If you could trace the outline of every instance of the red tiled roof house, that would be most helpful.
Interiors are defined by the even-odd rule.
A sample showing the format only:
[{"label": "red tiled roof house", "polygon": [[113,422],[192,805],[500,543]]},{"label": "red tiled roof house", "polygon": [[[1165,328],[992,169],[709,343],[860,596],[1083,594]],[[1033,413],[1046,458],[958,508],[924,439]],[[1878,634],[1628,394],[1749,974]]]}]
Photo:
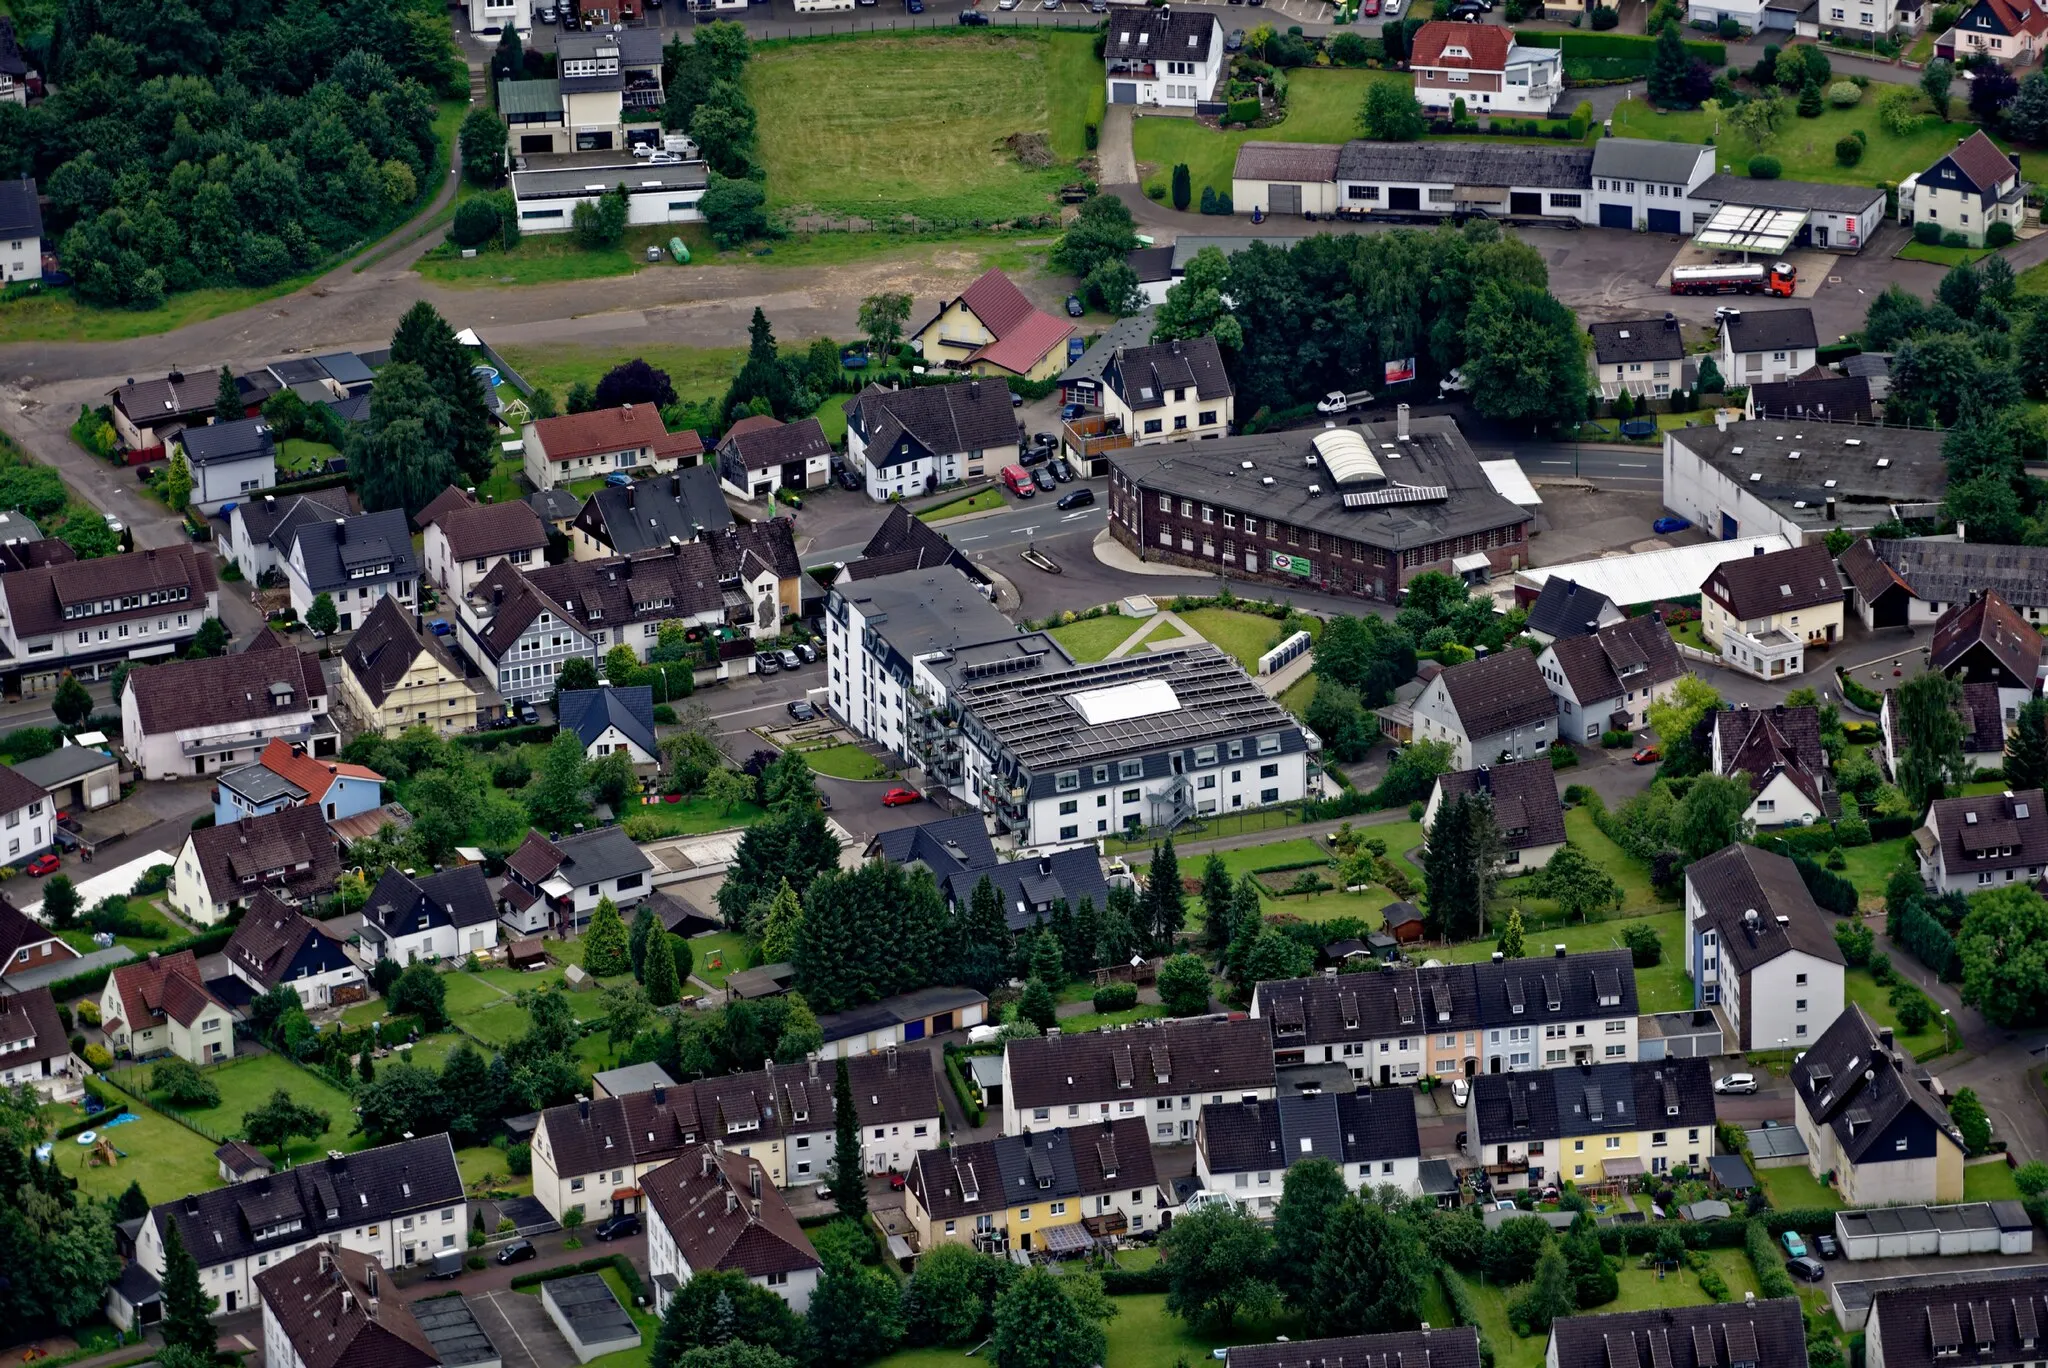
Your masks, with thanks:
[{"label": "red tiled roof house", "polygon": [[1074,330],[1071,325],[1036,308],[1002,272],[992,268],[949,302],[911,338],[927,363],[993,376],[1015,375],[1032,380],[1053,380],[1066,365],[1066,342]]},{"label": "red tiled roof house", "polygon": [[[1972,246],[1984,246],[1989,225],[2003,221],[2016,231],[2024,218],[2026,186],[2022,179],[2018,155],[2004,153],[1980,130],[1959,142],[1917,177],[1910,202],[1913,221],[1933,222],[1945,232],[1960,232]],[[1964,24],[1994,8],[1987,3],[1976,6],[1954,32],[1964,36],[1966,52],[1971,50]],[[2036,9],[2032,17],[2039,22],[2044,16]],[[2035,34],[2023,28],[2019,31],[2031,39]],[[1995,8],[2009,11],[2012,7],[2001,5]]]},{"label": "red tiled roof house", "polygon": [[1502,114],[1539,117],[1547,114],[1564,93],[1560,49],[1527,47],[1515,43],[1505,27],[1437,20],[1422,25],[1411,42],[1411,60],[1417,100],[1429,111],[1449,115],[1460,98],[1471,116]]},{"label": "red tiled roof house", "polygon": [[102,1028],[116,1055],[143,1059],[169,1052],[199,1065],[229,1058],[234,1054],[233,1012],[205,988],[194,952],[187,950],[166,956],[151,952],[147,960],[118,967],[103,988],[101,1003]]},{"label": "red tiled roof house", "polygon": [[619,408],[604,409],[529,422],[523,428],[524,473],[536,490],[549,490],[568,483],[623,472],[669,472],[681,465],[695,465],[703,454],[702,442],[694,432],[667,433],[657,408],[649,404],[629,404]]}]

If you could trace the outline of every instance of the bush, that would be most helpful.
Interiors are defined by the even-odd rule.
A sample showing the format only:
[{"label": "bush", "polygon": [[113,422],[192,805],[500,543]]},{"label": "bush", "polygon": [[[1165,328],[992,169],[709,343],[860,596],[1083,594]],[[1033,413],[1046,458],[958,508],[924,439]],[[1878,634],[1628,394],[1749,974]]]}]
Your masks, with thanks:
[{"label": "bush", "polygon": [[1554,771],[1576,766],[1580,763],[1576,753],[1567,743],[1557,742],[1550,747],[1549,756]]},{"label": "bush", "polygon": [[96,1071],[102,1071],[112,1066],[113,1060],[111,1053],[103,1046],[97,1043],[88,1043],[81,1055],[88,1067]]},{"label": "bush", "polygon": [[1967,237],[1959,231],[1949,230],[1942,233],[1940,245],[1952,248],[1967,248],[1969,244]]},{"label": "bush", "polygon": [[488,197],[479,196],[465,201],[457,211],[448,236],[459,246],[466,248],[479,247],[499,234],[501,220],[497,209]]},{"label": "bush", "polygon": [[1717,36],[1724,41],[1738,41],[1742,34],[1741,26],[1733,17],[1723,14],[1719,19],[1717,25]]},{"label": "bush", "polygon": [[1940,225],[1935,222],[1922,220],[1914,225],[1913,234],[1915,241],[1923,245],[1939,245],[1942,235]]},{"label": "bush", "polygon": [[1900,1031],[1908,1035],[1915,1035],[1925,1030],[1932,1024],[1934,1013],[1928,1000],[1924,995],[1907,985],[1899,985],[1895,991],[1893,1005]]},{"label": "bush", "polygon": [[1591,12],[1589,23],[1592,32],[1603,32],[1615,28],[1619,22],[1618,9],[1605,5],[1596,5]]},{"label": "bush", "polygon": [[1093,996],[1093,1004],[1097,1012],[1114,1012],[1127,1010],[1137,1005],[1138,991],[1134,984],[1118,982],[1107,984],[1097,989]]},{"label": "bush", "polygon": [[1630,950],[1634,966],[1640,969],[1654,967],[1661,962],[1662,950],[1661,941],[1656,930],[1651,926],[1640,924],[1627,927],[1623,933],[1623,943]]},{"label": "bush", "polygon": [[1851,107],[1859,103],[1863,93],[1862,87],[1850,80],[1842,80],[1830,85],[1825,92],[1828,103],[1837,107]]},{"label": "bush", "polygon": [[1614,749],[1628,746],[1633,738],[1630,732],[1616,730],[1608,730],[1602,733],[1601,742],[1603,748]]},{"label": "bush", "polygon": [[2015,230],[2009,222],[1999,221],[1991,224],[1986,230],[1985,241],[1987,247],[2000,248],[2010,244],[2015,239]]},{"label": "bush", "polygon": [[1747,170],[1751,178],[1761,180],[1777,180],[1782,173],[1782,163],[1775,157],[1764,154],[1749,159]]},{"label": "bush", "polygon": [[[1261,105],[1257,98],[1230,101],[1226,106],[1222,121],[1227,125],[1234,123],[1250,124],[1258,119],[1261,113]],[[1347,37],[1356,37],[1356,34],[1346,34]]]},{"label": "bush", "polygon": [[1855,167],[1860,161],[1864,150],[1862,141],[1851,135],[1838,139],[1835,145],[1835,157],[1838,164],[1843,167]]}]

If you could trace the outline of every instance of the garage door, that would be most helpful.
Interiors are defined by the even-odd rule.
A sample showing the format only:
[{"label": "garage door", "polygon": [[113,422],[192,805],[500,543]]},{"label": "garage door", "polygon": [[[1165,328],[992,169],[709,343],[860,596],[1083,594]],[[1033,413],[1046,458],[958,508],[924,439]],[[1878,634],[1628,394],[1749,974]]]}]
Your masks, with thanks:
[{"label": "garage door", "polygon": [[1510,195],[1510,213],[1519,216],[1530,216],[1541,215],[1541,194],[1516,192]]},{"label": "garage door", "polygon": [[1631,205],[1603,203],[1599,207],[1599,225],[1604,228],[1629,229],[1633,227],[1633,218]]},{"label": "garage door", "polygon": [[1117,104],[1136,104],[1136,84],[1131,82],[1111,82],[1111,102]]},{"label": "garage door", "polygon": [[1415,188],[1389,188],[1389,208],[1395,211],[1415,212],[1420,210],[1420,190]]},{"label": "garage door", "polygon": [[520,149],[522,153],[552,153],[554,146],[554,137],[550,134],[533,135],[527,134],[521,136]]},{"label": "garage door", "polygon": [[1301,210],[1301,186],[1293,184],[1268,184],[1269,211],[1276,213],[1299,214]]},{"label": "garage door", "polygon": [[1680,211],[1667,209],[1648,209],[1647,214],[1648,231],[1655,233],[1681,234],[1682,230]]}]

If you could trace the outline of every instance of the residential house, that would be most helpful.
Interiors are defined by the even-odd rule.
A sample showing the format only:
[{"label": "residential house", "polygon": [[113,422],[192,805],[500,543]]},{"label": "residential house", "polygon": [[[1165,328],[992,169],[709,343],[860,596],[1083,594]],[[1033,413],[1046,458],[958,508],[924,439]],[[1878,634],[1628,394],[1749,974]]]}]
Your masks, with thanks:
[{"label": "residential house", "polygon": [[[759,1161],[773,1186],[797,1188],[813,1184],[829,1173],[835,1141],[836,1063],[813,1057],[793,1066],[767,1062],[762,1069],[681,1084],[662,1083],[614,1097],[602,1096],[544,1110],[532,1138],[535,1197],[558,1219],[572,1207],[583,1207],[590,1218],[640,1209],[641,1183],[647,1174],[703,1143],[717,1144]],[[886,1050],[849,1056],[848,1066],[863,1154],[864,1173],[909,1172],[918,1154],[938,1146],[943,1134],[935,1056],[925,1050]]]},{"label": "residential house", "polygon": [[585,504],[565,488],[558,488],[536,490],[528,494],[523,501],[531,508],[551,532],[568,535],[571,523]]},{"label": "residential house", "polygon": [[1936,799],[1916,837],[1921,874],[1929,886],[1941,892],[1971,893],[2016,882],[2039,883],[2048,864],[2048,803],[2041,788]]},{"label": "residential house", "polygon": [[[973,892],[983,878],[989,879],[1003,907],[1006,922],[1012,931],[1021,934],[1050,923],[1055,902],[1064,902],[1071,911],[1087,899],[1099,909],[1108,906],[1108,887],[1093,843],[1009,861],[1001,861],[945,873],[938,882],[950,908],[963,912],[970,904]],[[970,819],[978,823],[982,820],[977,813]]]},{"label": "residential house", "polygon": [[238,500],[227,514],[226,551],[249,584],[255,584],[279,569],[279,545],[288,552],[296,527],[305,521],[323,521],[352,514],[349,491],[342,486],[282,496],[266,493],[259,499]]},{"label": "residential house", "polygon": [[1793,1065],[1790,1076],[1795,1095],[1795,1127],[1806,1146],[1808,1168],[1817,1179],[1829,1174],[1845,1206],[1873,1206],[1903,1203],[1955,1203],[1964,1199],[1964,1156],[1961,1134],[1934,1094],[1930,1080],[1915,1061],[1897,1047],[1891,1028],[1875,1025],[1860,1005],[1851,1004]]},{"label": "residential house", "polygon": [[924,1250],[948,1243],[968,1244],[984,1252],[1041,1251],[1055,1254],[1086,1248],[1097,1235],[1117,1235],[1161,1228],[1166,1199],[1142,1121],[1136,1119],[1074,1125],[1020,1136],[1015,1134],[920,1154],[906,1184],[904,1208]]},{"label": "residential house", "polygon": [[601,634],[609,644],[611,630],[608,623],[585,628],[568,609],[514,567],[501,563],[461,601],[457,621],[457,645],[481,671],[485,687],[494,687],[509,705],[546,697],[555,692],[555,679],[566,659],[579,658],[596,664],[605,652],[596,645]]},{"label": "residential house", "polygon": [[383,803],[383,776],[364,766],[306,755],[304,746],[273,738],[251,765],[221,774],[215,786],[215,821],[226,826],[244,817],[261,816],[304,804],[316,808],[330,824],[376,810]]},{"label": "residential house", "polygon": [[868,580],[909,571],[951,566],[973,583],[987,588],[990,584],[989,576],[953,545],[942,532],[913,515],[906,504],[893,505],[884,520],[863,549],[860,558],[845,565],[839,581]]},{"label": "residential house", "polygon": [[1479,1072],[1490,1074],[1545,1068],[1633,1062],[1639,1057],[1638,1002],[1633,962],[1629,951],[1616,949],[1569,954],[1560,943],[1551,957],[1509,959],[1497,952],[1491,962],[1472,965],[1481,1029]]},{"label": "residential house", "polygon": [[1720,563],[1702,583],[1701,632],[1733,667],[1765,680],[1803,673],[1805,650],[1810,646],[1833,646],[1843,629],[1843,595],[1840,577],[1825,544],[1811,543]]},{"label": "residential house", "polygon": [[503,560],[522,568],[543,563],[548,541],[546,528],[532,509],[521,500],[479,504],[451,488],[461,504],[436,511],[432,505],[420,515],[426,576],[441,590],[457,599],[466,594]]},{"label": "residential house", "polygon": [[5,992],[4,978],[45,969],[79,958],[79,952],[67,943],[54,931],[22,912],[4,897],[0,897],[0,994]]},{"label": "residential house", "polygon": [[106,678],[121,664],[170,655],[189,644],[206,618],[217,616],[217,586],[213,556],[186,544],[72,562],[53,562],[0,574],[0,683],[26,696],[53,691],[67,672],[85,682]]},{"label": "residential house", "polygon": [[263,1357],[267,1368],[440,1368],[442,1360],[411,1308],[385,1276],[374,1256],[346,1248],[337,1243],[312,1246],[257,1275],[254,1286],[262,1304]]},{"label": "residential house", "polygon": [[1007,1042],[1003,1070],[1003,1130],[1008,1135],[1131,1118],[1150,1121],[1153,1144],[1185,1143],[1194,1140],[1198,1108],[1205,1104],[1273,1097],[1275,1082],[1272,1035],[1266,1021],[1204,1019],[1160,1023],[1131,1031],[1063,1036],[1059,1034]]},{"label": "residential house", "polygon": [[1001,271],[992,267],[912,334],[910,340],[927,364],[989,376],[1015,375],[1028,380],[1054,379],[1066,363],[1066,340],[1075,333],[1071,324],[1037,309]]},{"label": "residential house", "polygon": [[0,1087],[32,1086],[45,1102],[72,1102],[82,1095],[83,1064],[74,1054],[49,988],[40,987],[18,993],[0,994]]},{"label": "residential house", "polygon": [[1607,731],[1631,732],[1647,725],[1647,707],[1671,697],[1685,669],[1666,625],[1653,614],[1627,618],[1588,634],[1577,634],[1553,641],[1538,657],[1538,667],[1556,701],[1560,739],[1576,743],[1597,741]]},{"label": "residential house", "polygon": [[340,941],[267,888],[257,891],[223,953],[231,974],[260,995],[288,983],[308,1011],[363,1000],[368,996],[365,976]]},{"label": "residential house", "polygon": [[[0,181],[0,283],[41,280],[43,226],[37,183],[28,176]],[[0,33],[7,40],[0,43],[0,102],[24,103],[26,65],[13,41],[11,21]],[[8,68],[21,66],[19,74]]]},{"label": "residential house", "polygon": [[1543,868],[1566,841],[1562,803],[1559,799],[1555,772],[1547,755],[1538,758],[1447,773],[1436,780],[1421,820],[1426,840],[1444,803],[1455,797],[1476,794],[1488,798],[1501,840],[1503,869],[1508,875]]},{"label": "residential house", "polygon": [[1216,98],[1219,79],[1228,63],[1222,24],[1207,10],[1131,7],[1112,14],[1104,50],[1108,103],[1187,109]]},{"label": "residential house", "polygon": [[[1997,686],[1988,682],[1964,683],[1955,709],[1963,725],[1963,761],[1966,771],[2001,769],[2004,764],[2008,726]],[[1886,771],[1896,777],[1903,748],[1897,689],[1887,689],[1880,714],[1881,750]]]},{"label": "residential house", "polygon": [[[1693,232],[1704,220],[1710,204],[1700,198],[1702,186],[1715,174],[1714,147],[1643,139],[1604,137],[1597,142],[1590,169],[1596,211],[1588,220],[1604,227],[1673,235]],[[1566,0],[1567,7],[1575,12],[1583,0]],[[1546,12],[1557,9],[1556,0],[1546,0]]]},{"label": "residential house", "polygon": [[191,506],[208,515],[217,514],[225,504],[245,499],[276,485],[276,446],[267,420],[257,417],[183,428],[172,444],[183,453],[192,478]]},{"label": "residential house", "polygon": [[438,635],[423,635],[416,629],[410,608],[399,598],[385,597],[377,601],[343,650],[339,684],[341,706],[364,728],[394,739],[413,726],[426,725],[447,737],[475,729],[478,719],[478,696]]},{"label": "residential house", "polygon": [[1736,309],[1723,315],[1717,364],[1729,386],[1744,386],[1765,381],[1784,381],[1806,372],[1816,364],[1818,340],[1810,308]]},{"label": "residential house", "polygon": [[1962,14],[1951,31],[1937,39],[1934,55],[1956,62],[1979,55],[1988,56],[2006,66],[2016,68],[2038,59],[2044,47],[2044,35],[2048,35],[2048,13],[2032,0],[1976,0]]},{"label": "residential house", "polygon": [[152,951],[146,960],[117,966],[100,994],[101,1029],[115,1056],[142,1060],[170,1053],[198,1065],[229,1059],[235,1054],[234,1013],[204,985],[194,952],[186,950],[164,955]]},{"label": "residential house", "polygon": [[1674,389],[1690,389],[1685,361],[1686,352],[1677,316],[1668,314],[1661,320],[1638,319],[1615,323],[1593,323],[1588,330],[1594,341],[1595,378],[1601,396],[1611,400],[1624,391],[1638,398],[1668,398]]},{"label": "residential house", "polygon": [[630,909],[648,894],[652,863],[620,828],[610,825],[553,841],[533,830],[506,861],[507,878],[500,892],[500,919],[522,936],[548,931],[564,937],[581,934],[601,898],[608,898],[630,918]]},{"label": "residential house", "polygon": [[708,1143],[648,1174],[642,1182],[649,1209],[647,1265],[655,1288],[655,1311],[662,1316],[679,1287],[699,1271],[734,1272],[782,1297],[799,1316],[807,1309],[822,1267],[814,1248],[775,1187],[766,1181],[760,1161]]},{"label": "residential house", "polygon": [[883,857],[901,865],[925,867],[942,887],[955,874],[986,869],[999,863],[987,833],[985,819],[976,812],[878,832],[863,852],[865,858]]},{"label": "residential house", "polygon": [[1147,307],[1140,312],[1117,320],[1102,332],[1084,340],[1086,349],[1078,359],[1070,361],[1057,378],[1059,401],[1063,406],[1070,403],[1089,409],[1100,409],[1103,370],[1109,358],[1122,350],[1149,345],[1156,323],[1152,306],[1162,301],[1169,286],[1173,246],[1136,248],[1125,257],[1139,277]]},{"label": "residential house", "polygon": [[441,1133],[307,1162],[266,1177],[196,1193],[154,1207],[135,1235],[135,1263],[159,1283],[165,1274],[165,1234],[175,1222],[185,1247],[199,1265],[201,1290],[214,1300],[214,1315],[225,1316],[249,1309],[259,1274],[315,1246],[335,1244],[389,1267],[427,1262],[434,1254],[462,1248],[468,1227],[468,1202],[450,1138]]},{"label": "residential house", "polygon": [[1412,706],[1416,739],[1447,742],[1451,747],[1453,767],[1466,770],[1480,764],[1547,756],[1549,746],[1558,739],[1558,710],[1534,653],[1511,649],[1447,668],[1426,686]]},{"label": "residential house", "polygon": [[5,863],[9,865],[23,864],[51,847],[55,838],[56,806],[45,788],[24,777],[11,767],[0,763],[0,813],[4,813],[4,819]]},{"label": "residential house", "polygon": [[1927,23],[1927,8],[1918,0],[1833,0],[1818,11],[1818,26],[1821,38],[1832,41],[1842,37],[1869,42],[1895,35],[1903,38],[1918,33]]},{"label": "residential house", "polygon": [[1815,706],[1791,707],[1779,704],[1765,710],[1741,707],[1713,713],[1711,764],[1715,774],[1745,776],[1754,794],[1743,820],[1762,827],[1806,825],[1832,816],[1839,806],[1828,756],[1820,740],[1818,710]]},{"label": "residential house", "polygon": [[1349,1188],[1369,1194],[1382,1185],[1395,1187],[1411,1196],[1419,1193],[1420,1145],[1413,1092],[1405,1087],[1204,1105],[1198,1119],[1195,1173],[1203,1189],[1225,1193],[1255,1217],[1270,1218],[1291,1165],[1315,1157],[1338,1166]]},{"label": "residential house", "polygon": [[682,464],[695,464],[702,454],[702,444],[693,431],[669,435],[654,404],[628,404],[621,407],[595,410],[528,422],[523,429],[524,474],[536,490],[548,490],[575,481],[618,474],[669,473]]},{"label": "residential house", "polygon": [[[107,392],[108,406],[119,442],[129,451],[167,445],[184,427],[204,425],[215,416],[219,372],[203,371],[191,376],[175,369],[162,378],[138,382],[133,379]],[[238,420],[246,415],[239,411],[228,416]]]},{"label": "residential house", "polygon": [[187,836],[175,863],[169,890],[170,905],[188,920],[208,926],[226,921],[236,904],[244,904],[262,888],[281,890],[288,900],[305,901],[331,894],[341,874],[335,839],[317,806],[296,806],[258,817],[244,817],[230,824],[198,829]]},{"label": "residential house", "polygon": [[451,959],[493,950],[499,942],[496,906],[481,865],[463,865],[420,876],[387,866],[365,903],[360,937],[365,954],[372,959],[388,959],[402,965]]},{"label": "residential house", "polygon": [[1818,370],[1783,382],[1753,384],[1749,388],[1743,409],[1747,419],[1816,420],[1857,423],[1874,421],[1879,415],[1868,378],[1838,375]]},{"label": "residential house", "polygon": [[637,768],[655,765],[661,756],[654,729],[652,690],[650,686],[612,686],[591,690],[567,690],[558,695],[557,713],[562,731],[575,735],[584,747],[585,755],[593,761],[616,752],[624,752]]},{"label": "residential house", "polygon": [[677,539],[687,543],[702,540],[705,534],[731,527],[735,521],[719,484],[717,468],[706,464],[692,464],[663,475],[622,485],[602,485],[574,512],[569,530],[573,557],[578,560],[595,560],[665,548]]},{"label": "residential house", "polygon": [[2044,656],[2043,635],[1995,591],[1987,591],[1953,607],[1936,622],[1929,647],[1928,666],[1964,683],[1989,683],[1998,689],[2002,714],[2009,724],[2017,719],[2019,710],[2040,688]]},{"label": "residential house", "polygon": [[2048,1279],[2037,1270],[2030,1275],[1999,1280],[1995,1286],[1936,1278],[1921,1286],[1911,1281],[1879,1286],[1872,1300],[1864,1332],[1865,1356],[1869,1368],[1931,1368],[1961,1360],[1967,1351],[1979,1362],[2004,1364],[2035,1361],[2041,1350],[2041,1314],[2048,1301]]},{"label": "residential house", "polygon": [[331,753],[337,739],[330,720],[327,684],[317,655],[293,649],[275,649],[193,660],[173,660],[129,672],[121,702],[124,752],[145,780],[164,780],[223,772],[255,760],[272,740],[283,740],[319,753]]},{"label": "residential house", "polygon": [[741,499],[766,501],[783,488],[798,490],[817,487],[829,480],[832,447],[815,417],[787,423],[759,415],[738,420],[726,433],[715,450],[721,487]]},{"label": "residential house", "polygon": [[1553,1323],[1544,1360],[1546,1368],[1612,1368],[1616,1364],[1654,1363],[1661,1368],[1735,1368],[1735,1364],[1767,1365],[1771,1368],[1808,1368],[1806,1326],[1801,1301],[1790,1297],[1762,1300],[1749,1296],[1740,1301],[1561,1317]]},{"label": "residential house", "polygon": [[1698,1171],[1716,1151],[1715,1108],[1709,1060],[1694,1058],[1663,1061],[1584,1065],[1475,1078],[1467,1111],[1471,1150],[1496,1190],[1534,1189],[1569,1179],[1583,1189],[1666,1172],[1676,1165]]},{"label": "residential house", "polygon": [[1564,638],[1584,636],[1626,621],[1629,616],[1602,593],[1567,576],[1551,575],[1544,581],[1536,598],[1528,607],[1525,631],[1546,647]]},{"label": "residential house", "polygon": [[2010,546],[1931,537],[1906,539],[1858,539],[1839,560],[1851,589],[1851,606],[1870,629],[1931,625],[1952,609],[1986,593],[1994,593],[2038,630],[2048,606],[2048,547]]},{"label": "residential house", "polygon": [[1564,95],[1563,54],[1558,48],[1530,47],[1515,42],[1509,30],[1498,26],[1462,24],[1451,20],[1432,20],[1422,25],[1410,42],[1410,65],[1414,75],[1414,94],[1425,110],[1447,118],[1461,101],[1469,115],[1546,116]]},{"label": "residential house", "polygon": [[385,596],[396,597],[407,611],[415,611],[419,570],[403,510],[391,509],[299,524],[292,532],[290,544],[280,547],[280,563],[290,588],[292,604],[304,620],[318,595],[327,594],[337,611],[338,629],[351,632]]},{"label": "residential house", "polygon": [[1732,1029],[1727,1034],[1735,1050],[1801,1050],[1820,1038],[1843,1011],[1845,962],[1833,936],[1833,919],[1822,912],[1791,859],[1739,842],[1690,865],[1685,872],[1685,969],[1694,986],[1695,1009],[1715,1008]]},{"label": "residential house", "polygon": [[1102,415],[1141,446],[1229,435],[1234,419],[1234,392],[1225,371],[1218,345],[1212,336],[1123,349],[1111,356],[1103,371]]},{"label": "residential house", "polygon": [[712,552],[721,591],[726,597],[728,626],[745,626],[758,642],[775,636],[802,617],[805,576],[795,547],[794,524],[789,518],[768,518],[707,533],[704,539]]},{"label": "residential house", "polygon": [[872,384],[847,406],[847,463],[863,479],[868,496],[878,502],[933,492],[936,488],[989,474],[991,456],[997,469],[1013,460],[1023,436],[1007,388],[977,377],[948,384],[892,390]]}]

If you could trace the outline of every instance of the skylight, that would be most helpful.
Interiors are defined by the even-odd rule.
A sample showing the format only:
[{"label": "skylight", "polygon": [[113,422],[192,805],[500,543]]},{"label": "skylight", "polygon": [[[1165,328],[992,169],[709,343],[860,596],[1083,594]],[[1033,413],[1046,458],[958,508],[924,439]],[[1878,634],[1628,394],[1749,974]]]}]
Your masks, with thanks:
[{"label": "skylight", "polygon": [[1093,690],[1083,691],[1069,696],[1069,703],[1088,725],[1092,726],[1179,711],[1182,706],[1169,680],[1154,678]]}]

